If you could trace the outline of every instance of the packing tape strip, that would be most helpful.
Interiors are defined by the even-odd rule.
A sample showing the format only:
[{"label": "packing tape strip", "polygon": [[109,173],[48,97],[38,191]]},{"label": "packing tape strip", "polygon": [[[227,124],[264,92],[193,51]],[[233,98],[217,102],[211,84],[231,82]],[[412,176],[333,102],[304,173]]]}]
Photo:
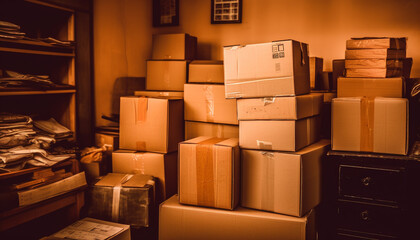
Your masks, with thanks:
[{"label": "packing tape strip", "polygon": [[133,159],[134,165],[134,172],[137,173],[145,174],[145,168],[144,157],[144,153],[134,153]]},{"label": "packing tape strip", "polygon": [[263,98],[264,107],[265,106],[271,104],[273,104],[275,101],[275,97],[267,97]]},{"label": "packing tape strip", "polygon": [[134,102],[135,122],[136,124],[140,123],[145,122],[147,118],[148,102],[148,98],[144,97],[140,97]]},{"label": "packing tape strip", "polygon": [[136,144],[136,150],[142,151],[146,151],[146,145],[145,141],[137,141]]},{"label": "packing tape strip", "polygon": [[256,144],[257,142],[258,149],[271,150],[272,150],[272,142],[266,141],[256,140]]},{"label": "packing tape strip", "polygon": [[213,91],[213,87],[211,86],[203,86],[205,95],[206,109],[206,116],[207,122],[214,122],[215,108],[214,96]]},{"label": "packing tape strip", "polygon": [[374,124],[374,104],[375,98],[367,97],[363,97],[362,99],[361,97],[360,110],[360,145],[360,151],[368,152],[372,152],[373,150],[373,146],[374,138],[373,140]]},{"label": "packing tape strip", "polygon": [[268,152],[261,152],[261,153],[263,157],[262,162],[263,176],[261,183],[261,201],[260,205],[262,210],[266,210],[273,211],[274,209],[274,203],[275,181],[274,158],[274,153]]},{"label": "packing tape strip", "polygon": [[112,200],[111,213],[112,221],[117,222],[118,222],[119,216],[119,212],[120,200],[122,185],[123,184],[133,177],[133,175],[131,174],[126,174],[117,185],[113,187],[113,196]]}]

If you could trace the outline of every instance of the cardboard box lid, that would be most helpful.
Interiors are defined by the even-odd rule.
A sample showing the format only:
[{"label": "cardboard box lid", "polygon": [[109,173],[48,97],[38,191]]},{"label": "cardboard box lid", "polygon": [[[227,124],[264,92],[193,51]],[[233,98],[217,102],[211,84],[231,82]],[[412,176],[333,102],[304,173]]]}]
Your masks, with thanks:
[{"label": "cardboard box lid", "polygon": [[316,234],[314,222],[315,213],[313,210],[301,218],[278,214],[238,207],[233,211],[182,205],[178,203],[177,196],[173,196],[164,203],[160,205],[159,230],[159,236],[161,240],[174,239],[182,239],[186,240],[201,239],[218,239],[222,240],[235,239],[247,240],[268,239],[284,239],[307,240],[315,240]]},{"label": "cardboard box lid", "polygon": [[284,97],[256,98],[244,99],[237,99],[238,119],[241,120],[259,120],[268,119],[272,120],[277,119],[291,119],[295,120],[320,114],[323,96],[323,93],[312,93],[298,96]]},{"label": "cardboard box lid", "polygon": [[182,99],[184,95],[184,92],[170,91],[135,91],[134,94],[136,96],[140,96],[156,98],[160,98],[177,99]]},{"label": "cardboard box lid", "polygon": [[363,38],[350,38],[352,39],[346,41],[346,48],[349,49],[362,49],[366,48],[371,49],[381,48],[400,49],[406,49],[406,38],[401,38],[379,37],[365,37]]},{"label": "cardboard box lid", "polygon": [[181,142],[180,144],[196,144],[212,139],[214,139],[216,143],[212,145],[215,145],[220,146],[235,147],[239,145],[239,139],[237,138],[220,138],[208,136],[201,136],[199,137],[198,137]]},{"label": "cardboard box lid", "polygon": [[137,174],[131,174],[113,173],[109,173],[94,185],[97,186],[105,186],[114,187],[118,185],[120,185],[124,187],[139,187],[139,188],[143,187],[147,184],[150,185],[154,185],[153,177],[149,175]]}]

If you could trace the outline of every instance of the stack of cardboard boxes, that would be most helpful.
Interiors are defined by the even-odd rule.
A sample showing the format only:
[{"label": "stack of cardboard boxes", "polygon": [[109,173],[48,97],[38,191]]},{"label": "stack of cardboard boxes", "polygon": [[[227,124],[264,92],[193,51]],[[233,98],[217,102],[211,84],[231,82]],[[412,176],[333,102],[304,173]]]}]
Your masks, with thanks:
[{"label": "stack of cardboard boxes", "polygon": [[412,58],[406,58],[406,38],[362,38],[360,39],[351,39],[347,41],[345,58],[346,77],[338,78],[337,98],[332,101],[332,150],[372,152],[407,155],[408,145],[408,101],[404,98],[405,78],[409,78],[412,62]]},{"label": "stack of cardboard boxes", "polygon": [[[179,202],[186,205],[180,205],[175,195],[160,206],[160,216],[159,233],[160,239],[316,239],[313,208],[320,203],[321,159],[329,147],[329,141],[325,140],[319,141],[319,117],[321,104],[323,99],[322,94],[310,94],[309,63],[307,45],[292,40],[267,43],[224,47],[225,96],[229,99],[237,99],[237,108],[239,123],[239,139],[223,139],[211,137],[200,137],[188,140],[179,145]],[[200,110],[192,110],[197,112],[204,111],[202,118],[213,119],[206,111],[209,107],[204,104]],[[235,207],[239,201],[242,207]]]}]

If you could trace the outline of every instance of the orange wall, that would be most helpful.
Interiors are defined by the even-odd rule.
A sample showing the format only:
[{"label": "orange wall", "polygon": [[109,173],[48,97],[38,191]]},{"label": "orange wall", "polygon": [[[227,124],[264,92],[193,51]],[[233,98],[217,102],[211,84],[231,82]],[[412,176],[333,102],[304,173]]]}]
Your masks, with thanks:
[{"label": "orange wall", "polygon": [[103,124],[100,115],[104,113],[108,115],[111,111],[110,96],[115,79],[124,76],[146,76],[145,60],[151,56],[151,38],[154,33],[171,33],[186,32],[198,37],[198,58],[203,59],[223,59],[222,45],[240,44],[263,42],[282,39],[294,39],[308,43],[311,56],[324,57],[324,70],[331,70],[331,59],[344,58],[345,41],[352,37],[377,36],[408,37],[407,57],[413,57],[413,64],[412,77],[420,77],[420,4],[420,0],[243,0],[243,18],[241,24],[228,24],[214,25],[210,24],[210,0],[180,0],[180,27],[152,28],[152,0],[94,0],[94,50],[95,72],[95,92],[97,125]]}]

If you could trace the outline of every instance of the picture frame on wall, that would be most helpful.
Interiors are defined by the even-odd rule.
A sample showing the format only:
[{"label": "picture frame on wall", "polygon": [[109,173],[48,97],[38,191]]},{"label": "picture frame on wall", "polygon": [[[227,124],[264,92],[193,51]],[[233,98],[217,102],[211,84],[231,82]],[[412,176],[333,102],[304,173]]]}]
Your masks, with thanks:
[{"label": "picture frame on wall", "polygon": [[153,27],[178,26],[179,24],[179,0],[153,0]]},{"label": "picture frame on wall", "polygon": [[211,0],[211,23],[214,24],[242,23],[242,0]]}]

